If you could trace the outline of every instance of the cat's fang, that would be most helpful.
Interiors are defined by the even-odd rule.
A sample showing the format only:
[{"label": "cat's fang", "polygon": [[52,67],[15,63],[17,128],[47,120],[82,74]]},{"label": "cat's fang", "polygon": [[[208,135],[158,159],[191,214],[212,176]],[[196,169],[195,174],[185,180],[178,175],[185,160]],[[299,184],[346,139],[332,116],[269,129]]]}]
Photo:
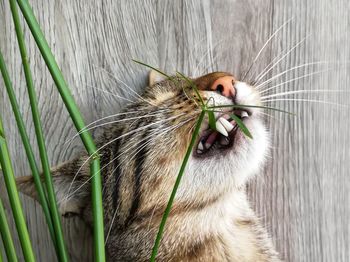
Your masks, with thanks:
[{"label": "cat's fang", "polygon": [[204,150],[204,147],[202,142],[199,142],[198,147],[199,150]]},{"label": "cat's fang", "polygon": [[222,117],[218,119],[218,122],[219,120],[222,125],[223,125],[227,132],[231,132],[232,131],[234,127],[229,121]]},{"label": "cat's fang", "polygon": [[249,117],[248,113],[246,112],[248,111],[241,111],[241,118]]},{"label": "cat's fang", "polygon": [[203,152],[203,150],[197,149],[197,154],[202,154]]},{"label": "cat's fang", "polygon": [[220,120],[221,119],[217,120],[216,125],[216,130],[223,135],[227,137],[228,135],[228,133],[224,126],[221,122]]}]

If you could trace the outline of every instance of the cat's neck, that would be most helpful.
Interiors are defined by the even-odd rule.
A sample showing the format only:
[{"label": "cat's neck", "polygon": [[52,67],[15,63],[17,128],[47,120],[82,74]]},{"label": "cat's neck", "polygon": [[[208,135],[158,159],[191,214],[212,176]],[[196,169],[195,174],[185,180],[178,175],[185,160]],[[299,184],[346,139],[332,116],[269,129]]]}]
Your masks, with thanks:
[{"label": "cat's neck", "polygon": [[[215,261],[254,261],[255,255],[258,251],[256,243],[257,237],[254,232],[253,225],[257,222],[254,214],[250,208],[244,190],[238,190],[225,195],[213,203],[206,206],[199,210],[188,211],[185,215],[175,215],[169,219],[166,234],[168,236],[166,240],[170,242],[176,241],[184,246],[183,249],[196,250],[196,257],[203,257],[206,261],[210,261],[209,257],[215,258]],[[195,254],[189,253],[188,258]]]},{"label": "cat's neck", "polygon": [[[244,190],[238,190],[225,195],[216,201],[201,208],[187,210],[183,212],[175,212],[168,218],[158,255],[157,261],[268,261],[279,261],[270,241],[250,207]],[[144,227],[139,228],[131,234],[135,234],[135,246],[127,248],[135,250],[142,246],[149,249],[153,246],[154,239],[158,229],[160,219],[154,219]],[[137,254],[146,253],[145,258],[150,254],[145,250],[139,250]],[[150,243],[137,243],[137,241],[145,241]],[[155,235],[150,237],[150,232]]]}]

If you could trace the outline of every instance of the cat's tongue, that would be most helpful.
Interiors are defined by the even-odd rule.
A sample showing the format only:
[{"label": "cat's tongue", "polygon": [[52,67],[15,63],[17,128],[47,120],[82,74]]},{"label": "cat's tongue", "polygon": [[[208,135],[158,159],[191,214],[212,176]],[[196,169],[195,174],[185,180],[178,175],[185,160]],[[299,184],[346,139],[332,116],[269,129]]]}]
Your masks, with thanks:
[{"label": "cat's tongue", "polygon": [[205,146],[206,148],[210,148],[217,138],[217,136],[220,134],[216,131],[215,131],[209,135],[205,142]]}]

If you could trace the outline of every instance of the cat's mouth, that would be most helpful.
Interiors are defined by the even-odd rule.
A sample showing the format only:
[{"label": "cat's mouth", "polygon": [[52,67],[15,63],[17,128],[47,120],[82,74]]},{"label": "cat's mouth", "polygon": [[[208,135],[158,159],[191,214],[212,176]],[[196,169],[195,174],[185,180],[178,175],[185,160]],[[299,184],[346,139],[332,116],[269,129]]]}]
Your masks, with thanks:
[{"label": "cat's mouth", "polygon": [[[200,135],[195,148],[194,149],[194,155],[197,157],[207,157],[213,155],[218,151],[223,151],[230,148],[235,144],[235,140],[238,132],[240,132],[239,127],[236,122],[231,115],[233,114],[231,113],[232,114],[224,113],[220,115],[216,118],[216,130],[213,130],[208,126]],[[251,112],[245,109],[243,110],[235,110],[233,113],[237,117],[244,122],[251,114]]]}]

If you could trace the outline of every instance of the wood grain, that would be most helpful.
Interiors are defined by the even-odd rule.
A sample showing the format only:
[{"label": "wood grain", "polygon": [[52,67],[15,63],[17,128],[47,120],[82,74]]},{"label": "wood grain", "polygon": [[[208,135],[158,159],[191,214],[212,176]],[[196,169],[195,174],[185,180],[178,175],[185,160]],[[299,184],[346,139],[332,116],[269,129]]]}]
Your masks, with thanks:
[{"label": "wood grain", "polygon": [[[265,76],[268,78],[295,66],[314,61],[327,61],[331,63],[311,66],[289,72],[270,84],[272,86],[302,75],[329,68],[330,71],[289,83],[270,92],[307,89],[350,90],[349,66],[335,62],[350,60],[349,42],[350,38],[350,2],[346,0],[279,0],[230,0],[214,1],[130,0],[106,1],[80,0],[76,1],[60,0],[45,1],[39,0],[30,2],[76,100],[87,122],[118,112],[127,101],[105,93],[111,92],[129,99],[133,95],[121,81],[139,93],[147,82],[147,70],[131,62],[133,57],[171,72],[176,69],[193,76],[216,70],[230,71],[238,76],[248,67],[256,54],[271,34],[288,19],[293,18],[277,35],[253,67],[249,76],[250,81],[282,52],[286,52],[306,36],[306,40],[279,63]],[[268,229],[278,250],[286,261],[349,261],[350,204],[349,193],[350,144],[349,131],[350,125],[349,108],[310,102],[278,101],[271,105],[297,113],[296,117],[270,112],[271,117],[267,117],[273,145],[269,162],[264,173],[249,184],[249,192],[255,209]],[[25,27],[30,62],[39,98],[39,102],[49,156],[53,166],[75,155],[83,147],[77,139],[67,149],[65,142],[76,133],[32,38]],[[33,146],[35,139],[18,48],[8,2],[0,1],[0,47],[5,56]],[[30,232],[38,261],[53,261],[55,256],[40,207],[31,200],[23,197],[23,202]],[[4,120],[17,176],[28,174],[29,170],[2,81],[0,81],[0,110]],[[91,257],[91,238],[88,230],[79,220],[66,220],[65,231],[74,261],[88,261]],[[349,105],[350,93],[305,94],[289,96]],[[14,233],[18,250],[20,250],[18,239]]]}]

